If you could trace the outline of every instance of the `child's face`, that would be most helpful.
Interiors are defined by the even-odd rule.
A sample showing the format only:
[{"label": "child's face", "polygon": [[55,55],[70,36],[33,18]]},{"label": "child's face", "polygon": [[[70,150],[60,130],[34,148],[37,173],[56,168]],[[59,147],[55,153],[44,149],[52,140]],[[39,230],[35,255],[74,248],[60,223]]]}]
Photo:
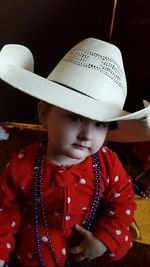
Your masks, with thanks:
[{"label": "child's face", "polygon": [[82,161],[88,156],[98,151],[103,144],[106,136],[108,127],[107,124],[91,120],[62,109],[55,106],[51,106],[46,114],[45,119],[45,123],[47,127],[48,131],[48,152],[55,157],[59,157],[60,156],[66,158],[71,158],[78,161]]}]

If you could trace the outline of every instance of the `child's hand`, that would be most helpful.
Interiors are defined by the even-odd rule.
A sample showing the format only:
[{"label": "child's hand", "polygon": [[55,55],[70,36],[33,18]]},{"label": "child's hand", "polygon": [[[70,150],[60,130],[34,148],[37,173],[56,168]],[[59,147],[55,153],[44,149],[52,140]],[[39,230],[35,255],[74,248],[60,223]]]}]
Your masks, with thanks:
[{"label": "child's hand", "polygon": [[73,257],[75,261],[81,261],[87,258],[92,259],[100,256],[106,252],[107,251],[107,247],[99,240],[93,236],[93,235],[90,231],[86,230],[81,226],[80,225],[76,225],[75,228],[83,238],[83,241],[78,245],[68,249],[68,253],[73,254],[74,254],[74,257]]},{"label": "child's hand", "polygon": [[0,267],[2,267],[5,263],[3,260],[0,260]]}]

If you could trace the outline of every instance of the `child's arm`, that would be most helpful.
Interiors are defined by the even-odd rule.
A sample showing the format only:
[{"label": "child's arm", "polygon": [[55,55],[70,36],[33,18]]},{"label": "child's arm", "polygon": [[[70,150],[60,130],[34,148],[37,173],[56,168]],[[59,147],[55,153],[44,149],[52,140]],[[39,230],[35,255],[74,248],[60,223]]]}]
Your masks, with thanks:
[{"label": "child's arm", "polygon": [[129,229],[130,224],[133,222],[133,217],[134,211],[136,207],[133,188],[131,178],[127,175],[115,153],[108,151],[107,159],[109,156],[109,164],[107,180],[107,184],[103,193],[102,203],[100,204],[103,209],[103,213],[98,215],[98,219],[94,225],[94,233],[93,231],[94,236],[103,242],[107,246],[108,250],[108,254],[112,260],[117,260],[125,256],[128,250],[131,246],[131,241],[132,241]]},{"label": "child's arm", "polygon": [[8,262],[10,253],[14,250],[15,245],[15,241],[14,234],[16,234],[17,233],[20,226],[21,220],[21,215],[20,213],[21,205],[19,202],[19,187],[17,190],[17,186],[14,183],[12,176],[11,169],[12,165],[10,160],[10,162],[5,168],[1,176],[0,177],[0,257],[1,261],[0,264],[2,265],[3,261]]},{"label": "child's arm", "polygon": [[[129,226],[133,220],[133,214],[136,206],[135,202],[134,195],[131,178],[127,175],[122,166],[119,160],[114,153],[108,150],[106,158],[106,168],[107,172],[103,179],[105,184],[103,192],[103,196],[100,202],[100,207],[103,211],[102,213],[98,211],[98,213],[96,217],[96,221],[94,221],[92,233],[79,226],[76,227],[76,230],[81,234],[83,238],[78,245],[68,249],[68,253],[75,254],[74,257],[75,260],[80,261],[86,258],[92,259],[101,256],[105,253],[105,257],[107,257],[113,260],[118,260],[125,256],[131,245],[131,238],[129,230]],[[104,159],[103,165],[105,165],[105,161]]]}]

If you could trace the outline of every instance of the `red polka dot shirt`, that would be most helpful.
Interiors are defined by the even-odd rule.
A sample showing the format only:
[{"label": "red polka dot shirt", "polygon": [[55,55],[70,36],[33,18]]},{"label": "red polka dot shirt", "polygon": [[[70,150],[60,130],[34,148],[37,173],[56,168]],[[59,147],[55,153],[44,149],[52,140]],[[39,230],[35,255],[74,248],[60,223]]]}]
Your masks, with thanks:
[{"label": "red polka dot shirt", "polygon": [[[43,204],[45,212],[48,234],[46,233],[40,207],[40,199],[37,199],[39,210],[38,230],[39,236],[40,250],[45,267],[55,267],[54,262],[49,247],[49,235],[51,239],[53,250],[60,265],[63,267],[67,258],[68,239],[73,233],[75,224],[83,225],[89,214],[95,190],[95,177],[92,165],[92,157],[90,156],[83,162],[68,168],[56,166],[44,158],[43,182],[42,186]],[[12,157],[10,161],[5,168],[0,178],[0,260],[9,261],[10,252],[14,251],[18,259],[24,267],[38,266],[38,261],[35,242],[34,207],[33,189],[34,185],[33,181],[34,165],[35,158],[39,150],[39,143],[34,143]],[[112,260],[117,260],[123,257],[131,246],[131,237],[129,231],[129,226],[133,220],[133,214],[135,207],[134,194],[132,186],[131,178],[127,175],[115,153],[106,147],[104,145],[98,152],[101,171],[101,200],[97,212],[92,231],[95,237],[102,241],[108,248],[106,255]]]}]

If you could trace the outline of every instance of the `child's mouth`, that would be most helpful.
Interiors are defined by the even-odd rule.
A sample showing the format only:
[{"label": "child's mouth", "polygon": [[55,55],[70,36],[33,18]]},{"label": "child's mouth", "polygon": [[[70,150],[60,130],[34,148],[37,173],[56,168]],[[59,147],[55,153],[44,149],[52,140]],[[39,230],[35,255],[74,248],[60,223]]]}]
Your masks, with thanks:
[{"label": "child's mouth", "polygon": [[89,148],[88,147],[80,144],[73,144],[74,147],[80,150],[84,150]]}]

